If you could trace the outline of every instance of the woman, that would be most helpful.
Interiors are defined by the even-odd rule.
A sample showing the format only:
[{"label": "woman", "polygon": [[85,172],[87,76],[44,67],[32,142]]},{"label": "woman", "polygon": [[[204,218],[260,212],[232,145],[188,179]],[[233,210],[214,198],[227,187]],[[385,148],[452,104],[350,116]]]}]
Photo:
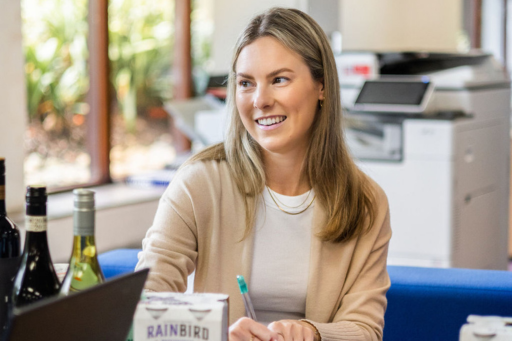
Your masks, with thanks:
[{"label": "woman", "polygon": [[[386,268],[387,247],[391,234],[387,201],[384,192],[357,168],[348,153],[342,135],[339,85],[333,55],[326,36],[315,21],[299,10],[274,8],[253,19],[237,42],[228,83],[228,109],[231,115],[230,127],[225,142],[211,147],[196,155],[182,167],[162,197],[153,225],[147,233],[137,267],[152,267],[145,289],[156,291],[185,291],[188,275],[195,271],[194,291],[230,294],[230,341],[260,341],[378,340],[382,339],[383,319],[386,306],[385,294],[390,284]],[[245,310],[235,275],[245,275],[259,322],[244,317]]]}]

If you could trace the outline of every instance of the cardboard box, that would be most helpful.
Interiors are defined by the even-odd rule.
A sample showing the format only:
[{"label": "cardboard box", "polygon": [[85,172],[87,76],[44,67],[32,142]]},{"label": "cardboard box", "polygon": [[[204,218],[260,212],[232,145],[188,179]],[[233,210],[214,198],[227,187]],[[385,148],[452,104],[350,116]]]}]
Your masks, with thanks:
[{"label": "cardboard box", "polygon": [[133,341],[228,341],[228,295],[216,294],[194,294],[172,293],[146,293],[139,303],[134,316],[133,333]]}]

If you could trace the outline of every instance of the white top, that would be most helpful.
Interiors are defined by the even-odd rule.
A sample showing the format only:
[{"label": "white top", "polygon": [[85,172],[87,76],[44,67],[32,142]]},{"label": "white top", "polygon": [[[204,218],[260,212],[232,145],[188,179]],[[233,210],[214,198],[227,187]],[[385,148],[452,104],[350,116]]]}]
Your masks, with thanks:
[{"label": "white top", "polygon": [[[301,319],[305,317],[305,310],[309,265],[313,212],[314,203],[303,213],[296,215],[290,215],[281,211],[274,202],[266,188],[258,206],[255,222],[254,252],[249,287],[249,293],[254,306],[258,322],[265,324],[284,319]],[[314,197],[314,191],[312,190],[301,195],[292,197],[278,194],[272,191],[273,195],[280,207],[288,212],[299,212],[305,209],[311,202]]]}]

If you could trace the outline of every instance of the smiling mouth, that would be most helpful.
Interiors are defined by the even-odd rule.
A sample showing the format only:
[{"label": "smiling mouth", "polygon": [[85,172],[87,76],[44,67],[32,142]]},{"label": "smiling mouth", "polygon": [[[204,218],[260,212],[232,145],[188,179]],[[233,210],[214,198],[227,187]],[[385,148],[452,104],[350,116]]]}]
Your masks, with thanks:
[{"label": "smiling mouth", "polygon": [[264,126],[270,126],[283,122],[288,117],[284,116],[273,116],[275,117],[263,118],[255,120],[257,123],[258,124]]}]

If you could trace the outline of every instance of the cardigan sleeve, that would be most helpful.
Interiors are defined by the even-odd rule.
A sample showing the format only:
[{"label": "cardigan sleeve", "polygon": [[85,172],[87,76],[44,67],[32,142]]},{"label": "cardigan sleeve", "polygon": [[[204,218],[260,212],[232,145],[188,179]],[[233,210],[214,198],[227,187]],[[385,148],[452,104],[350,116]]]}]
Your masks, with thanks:
[{"label": "cardigan sleeve", "polygon": [[[370,252],[365,253],[365,259],[354,259],[351,266],[356,269],[360,269],[356,279],[341,300],[341,304],[331,323],[319,323],[309,320],[305,320],[315,326],[320,334],[322,341],[383,340],[384,314],[387,306],[386,293],[390,286],[390,281],[386,266],[389,241],[391,237],[389,210],[387,200],[382,192],[379,210],[380,216],[374,232],[376,237],[371,238],[373,245]],[[355,253],[356,258],[362,255]],[[363,235],[361,239],[368,238]],[[362,266],[357,266],[360,261]]]},{"label": "cardigan sleeve", "polygon": [[142,242],[142,250],[138,256],[139,260],[136,269],[145,268],[150,268],[150,273],[144,288],[149,291],[160,291],[185,292],[187,285],[187,278],[194,270],[197,257],[197,232],[194,215],[194,208],[190,194],[189,181],[197,175],[193,165],[180,170],[162,196],[152,225],[148,230]]}]

